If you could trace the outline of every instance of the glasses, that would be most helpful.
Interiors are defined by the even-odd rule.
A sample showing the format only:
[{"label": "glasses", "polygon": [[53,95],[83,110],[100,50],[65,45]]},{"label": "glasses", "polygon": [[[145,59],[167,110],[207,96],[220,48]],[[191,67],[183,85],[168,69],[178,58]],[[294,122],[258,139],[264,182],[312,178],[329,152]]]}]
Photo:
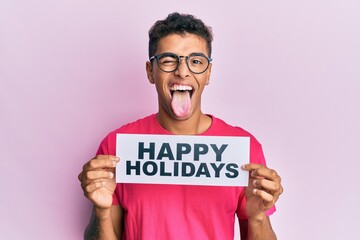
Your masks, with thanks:
[{"label": "glasses", "polygon": [[173,72],[177,70],[180,64],[181,60],[181,58],[185,58],[187,66],[192,73],[196,74],[200,74],[206,71],[208,68],[212,59],[208,57],[201,53],[193,53],[188,56],[179,56],[173,53],[167,52],[159,54],[153,56],[148,60],[152,61],[154,58],[156,61],[158,66],[162,71],[167,72]]}]

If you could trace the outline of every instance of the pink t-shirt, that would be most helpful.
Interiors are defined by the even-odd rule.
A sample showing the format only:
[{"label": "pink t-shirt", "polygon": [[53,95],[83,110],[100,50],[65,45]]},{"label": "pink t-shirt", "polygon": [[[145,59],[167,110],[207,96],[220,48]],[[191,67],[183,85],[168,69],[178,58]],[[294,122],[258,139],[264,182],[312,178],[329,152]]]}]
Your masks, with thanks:
[{"label": "pink t-shirt", "polygon": [[[159,240],[184,239],[209,239],[234,240],[234,228],[235,214],[241,219],[246,219],[245,206],[246,202],[243,187],[202,186],[177,185],[145,184],[130,184],[122,183],[117,185],[113,198],[113,205],[120,204],[124,211],[124,219],[125,225],[122,239],[132,240],[155,239]],[[103,154],[116,155],[116,133],[146,134],[165,134],[172,135],[172,133],[164,129],[158,122],[154,114],[123,126],[116,130],[109,133],[107,137],[102,141],[97,154]],[[212,116],[212,125],[208,130],[200,135],[207,136],[250,136],[250,163],[266,164],[260,143],[249,133],[238,127],[231,126],[219,119]],[[275,207],[267,211],[267,215],[271,215],[275,211]]]}]

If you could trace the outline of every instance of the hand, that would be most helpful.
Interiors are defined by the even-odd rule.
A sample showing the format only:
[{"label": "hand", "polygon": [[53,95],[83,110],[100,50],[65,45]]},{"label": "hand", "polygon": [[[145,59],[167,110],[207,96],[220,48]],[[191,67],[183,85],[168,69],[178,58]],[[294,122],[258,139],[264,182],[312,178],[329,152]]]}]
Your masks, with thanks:
[{"label": "hand", "polygon": [[281,179],[275,170],[270,169],[263,165],[255,164],[247,164],[242,167],[242,169],[250,172],[249,177],[249,186],[245,189],[246,203],[246,211],[249,219],[260,219],[265,217],[265,212],[273,206],[283,192],[283,188],[281,184]]},{"label": "hand", "polygon": [[78,175],[84,194],[89,200],[93,202],[95,206],[101,209],[110,208],[112,204],[112,197],[116,187],[115,176],[115,168],[120,159],[117,157],[109,155],[98,155],[86,163],[83,167],[83,171]]}]

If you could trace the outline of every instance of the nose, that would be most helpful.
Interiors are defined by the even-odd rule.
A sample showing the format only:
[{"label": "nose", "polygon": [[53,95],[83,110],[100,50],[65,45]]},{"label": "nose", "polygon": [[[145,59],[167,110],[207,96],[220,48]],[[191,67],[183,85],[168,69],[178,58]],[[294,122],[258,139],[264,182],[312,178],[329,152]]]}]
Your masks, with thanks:
[{"label": "nose", "polygon": [[179,60],[179,64],[175,72],[175,75],[179,76],[180,78],[184,79],[190,76],[190,71],[187,65],[187,57],[185,56],[179,56],[180,62]]}]

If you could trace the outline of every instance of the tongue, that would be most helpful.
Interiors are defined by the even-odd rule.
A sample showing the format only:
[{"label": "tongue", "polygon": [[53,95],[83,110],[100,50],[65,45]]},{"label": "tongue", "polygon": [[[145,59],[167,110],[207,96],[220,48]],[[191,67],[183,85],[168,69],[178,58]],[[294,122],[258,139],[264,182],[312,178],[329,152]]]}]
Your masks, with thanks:
[{"label": "tongue", "polygon": [[185,117],[189,115],[190,114],[191,102],[190,95],[189,91],[174,91],[172,98],[171,104],[173,111],[177,117]]}]

